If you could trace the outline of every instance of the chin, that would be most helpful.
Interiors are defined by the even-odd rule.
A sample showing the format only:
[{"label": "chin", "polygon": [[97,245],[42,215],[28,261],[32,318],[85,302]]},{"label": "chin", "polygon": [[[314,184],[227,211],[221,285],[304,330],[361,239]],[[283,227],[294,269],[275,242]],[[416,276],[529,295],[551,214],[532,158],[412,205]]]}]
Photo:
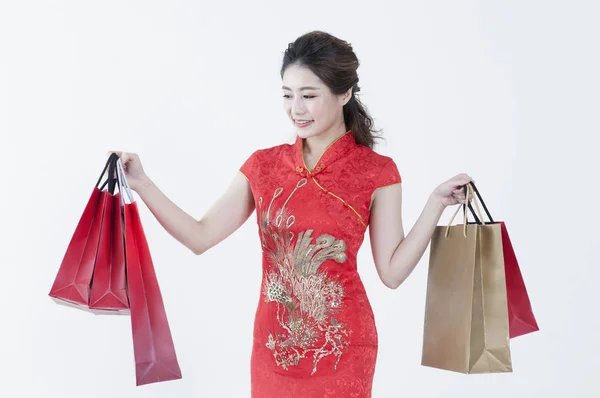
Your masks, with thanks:
[{"label": "chin", "polygon": [[313,127],[312,125],[310,129],[304,129],[295,127],[295,131],[298,136],[302,138],[306,138],[313,137],[319,135],[320,132],[318,130],[311,128]]}]

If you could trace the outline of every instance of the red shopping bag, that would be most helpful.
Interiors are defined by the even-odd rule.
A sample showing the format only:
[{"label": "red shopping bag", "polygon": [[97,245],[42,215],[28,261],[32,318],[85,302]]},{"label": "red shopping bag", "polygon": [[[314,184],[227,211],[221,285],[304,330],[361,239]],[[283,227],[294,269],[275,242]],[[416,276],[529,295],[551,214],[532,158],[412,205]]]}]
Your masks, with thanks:
[{"label": "red shopping bag", "polygon": [[506,284],[508,304],[509,320],[510,338],[512,338],[537,331],[539,328],[532,310],[531,304],[515,253],[510,240],[505,223],[501,221],[501,227],[506,280]]},{"label": "red shopping bag", "polygon": [[[502,239],[507,298],[509,321],[509,336],[512,338],[537,331],[539,328],[533,312],[529,297],[520,269],[505,223],[502,221],[494,221],[487,207],[483,201],[474,183],[470,182],[473,188],[488,217],[492,223],[497,223],[501,224]],[[468,205],[477,223],[479,223],[478,217],[473,209],[471,204]]]},{"label": "red shopping bag", "polygon": [[94,188],[65,253],[49,295],[60,303],[74,305],[83,308],[87,308],[89,302],[91,282],[99,246],[99,239],[102,226],[104,210],[108,195],[106,190],[99,186],[112,161],[116,159],[117,155],[111,154]]},{"label": "red shopping bag", "polygon": [[108,196],[103,216],[103,223],[99,241],[99,248],[94,269],[93,275],[89,308],[97,312],[104,312],[125,314],[129,313],[129,303],[127,289],[125,256],[123,235],[120,193],[113,195],[116,181],[113,177],[115,171],[116,157],[109,168]]},{"label": "red shopping bag", "polygon": [[136,386],[152,383],[178,379],[182,377],[159,286],[148,245],[141,223],[137,204],[133,199],[127,185],[123,170],[119,159],[117,165],[121,197],[123,201],[124,226],[125,238],[125,253],[128,283],[133,342],[136,370]]}]

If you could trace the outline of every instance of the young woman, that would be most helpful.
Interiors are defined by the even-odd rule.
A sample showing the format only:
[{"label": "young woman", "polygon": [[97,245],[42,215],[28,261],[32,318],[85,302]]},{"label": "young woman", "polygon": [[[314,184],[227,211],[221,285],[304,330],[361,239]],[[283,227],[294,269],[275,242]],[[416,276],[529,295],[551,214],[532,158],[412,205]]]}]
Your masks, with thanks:
[{"label": "young woman", "polygon": [[359,61],[348,43],[324,32],[314,31],[300,37],[287,47],[281,70],[284,109],[297,130],[295,144],[285,144],[255,151],[245,162],[229,188],[200,220],[196,220],[173,204],[146,175],[137,154],[117,152],[124,164],[129,182],[167,232],[195,253],[202,254],[237,230],[256,209],[259,241],[263,251],[263,282],[255,319],[251,369],[252,398],[313,397],[370,397],[378,347],[377,332],[371,307],[357,270],[356,258],[368,225],[375,267],[384,285],[394,290],[408,277],[422,256],[442,213],[447,206],[464,203],[463,186],[472,180],[467,174],[460,174],[438,186],[432,193],[414,227],[405,238],[401,214],[401,178],[394,160],[373,151],[375,138],[372,119],[357,97]]}]

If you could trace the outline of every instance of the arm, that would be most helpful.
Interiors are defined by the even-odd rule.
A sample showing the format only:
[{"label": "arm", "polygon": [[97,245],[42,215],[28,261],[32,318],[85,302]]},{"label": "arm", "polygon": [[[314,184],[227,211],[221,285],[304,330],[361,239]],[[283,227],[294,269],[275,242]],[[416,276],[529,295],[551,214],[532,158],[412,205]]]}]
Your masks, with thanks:
[{"label": "arm", "polygon": [[375,190],[369,226],[373,257],[377,271],[382,281],[388,287],[395,290],[412,272],[422,257],[428,245],[443,212],[447,206],[465,202],[465,198],[461,186],[472,180],[465,174],[460,174],[439,186],[430,196],[416,223],[405,238],[404,233],[401,213],[402,191],[402,184],[396,184],[380,188]]},{"label": "arm", "polygon": [[214,203],[200,220],[196,220],[177,206],[161,192],[159,188],[147,177],[137,186],[136,191],[152,213],[168,233],[194,253],[200,255],[223,240],[237,230],[251,215],[255,208],[253,196],[248,181],[239,171],[228,188],[218,200]]}]

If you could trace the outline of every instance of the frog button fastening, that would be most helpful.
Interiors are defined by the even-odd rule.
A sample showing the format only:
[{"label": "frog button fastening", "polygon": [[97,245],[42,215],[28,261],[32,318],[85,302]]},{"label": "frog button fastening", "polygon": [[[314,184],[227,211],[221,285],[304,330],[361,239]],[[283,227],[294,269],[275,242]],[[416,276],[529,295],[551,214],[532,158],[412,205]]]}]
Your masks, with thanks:
[{"label": "frog button fastening", "polygon": [[325,168],[325,164],[323,163],[319,164],[316,168],[315,171],[318,172],[324,169]]}]

